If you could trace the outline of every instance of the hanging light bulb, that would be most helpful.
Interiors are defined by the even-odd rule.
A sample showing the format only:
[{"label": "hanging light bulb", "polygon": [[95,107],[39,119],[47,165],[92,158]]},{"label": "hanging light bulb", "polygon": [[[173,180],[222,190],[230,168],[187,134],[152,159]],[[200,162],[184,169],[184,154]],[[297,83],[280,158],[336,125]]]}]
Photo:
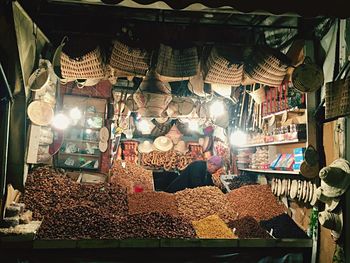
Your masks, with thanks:
[{"label": "hanging light bulb", "polygon": [[75,107],[71,109],[69,113],[70,118],[74,120],[79,120],[81,118],[82,114],[80,110],[76,107]]},{"label": "hanging light bulb", "polygon": [[193,120],[189,122],[188,121],[189,129],[193,131],[198,131],[199,127],[198,121],[194,120]]},{"label": "hanging light bulb", "polygon": [[247,143],[247,134],[239,130],[237,130],[231,134],[230,137],[230,141],[231,145],[235,146],[239,146],[244,145]]},{"label": "hanging light bulb", "polygon": [[70,122],[69,118],[64,114],[62,113],[57,113],[59,114],[55,115],[52,123],[52,126],[60,130],[64,130],[65,129],[69,126]]},{"label": "hanging light bulb", "polygon": [[223,113],[224,115],[225,109],[224,105],[222,101],[215,101],[210,107],[210,115],[215,118],[216,117],[218,117],[222,115]]}]

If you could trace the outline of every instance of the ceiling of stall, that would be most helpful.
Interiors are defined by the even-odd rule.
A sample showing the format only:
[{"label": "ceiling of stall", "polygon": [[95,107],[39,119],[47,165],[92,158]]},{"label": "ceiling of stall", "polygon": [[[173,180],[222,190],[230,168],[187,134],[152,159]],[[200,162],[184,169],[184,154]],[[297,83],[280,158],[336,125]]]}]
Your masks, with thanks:
[{"label": "ceiling of stall", "polygon": [[[126,32],[132,32],[133,36],[143,40],[146,44],[151,41],[166,42],[183,42],[216,43],[221,42],[242,45],[253,44],[263,42],[271,46],[282,49],[288,46],[296,35],[311,39],[316,31],[322,36],[334,19],[318,15],[324,12],[307,12],[302,8],[279,2],[278,8],[271,3],[276,1],[265,1],[255,2],[253,7],[243,4],[252,1],[235,1],[183,0],[179,1],[127,0],[122,1],[114,0],[39,0],[27,1],[21,0],[21,4],[54,45],[58,45],[62,38],[67,35],[82,36],[89,38],[97,38],[109,40],[117,37]],[[305,13],[307,17],[300,17]]]}]

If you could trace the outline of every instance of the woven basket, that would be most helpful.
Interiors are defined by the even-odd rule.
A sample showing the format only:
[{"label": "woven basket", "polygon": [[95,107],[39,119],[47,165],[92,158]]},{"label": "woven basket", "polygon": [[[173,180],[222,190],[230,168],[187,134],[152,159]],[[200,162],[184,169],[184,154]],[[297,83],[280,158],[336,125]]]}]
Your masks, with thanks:
[{"label": "woven basket", "polygon": [[131,76],[129,75],[138,76],[145,76],[147,71],[150,66],[151,57],[151,53],[145,49],[130,47],[118,41],[115,41],[113,47],[112,53],[110,59],[109,65],[116,70],[118,76]]},{"label": "woven basket", "polygon": [[279,86],[283,80],[287,72],[289,64],[289,58],[282,53],[277,50],[266,47],[256,47],[250,54],[247,58],[244,67],[244,74],[248,75],[252,79],[258,83],[259,83],[271,86]]},{"label": "woven basket", "polygon": [[325,107],[325,115],[326,119],[348,115],[350,114],[350,77],[347,78],[326,83]]},{"label": "woven basket", "polygon": [[104,78],[105,74],[104,66],[100,49],[98,46],[96,49],[86,54],[79,58],[71,58],[62,51],[60,59],[61,67],[61,73],[63,78],[70,79],[100,79]]},{"label": "woven basket", "polygon": [[163,45],[165,44],[160,44],[156,68],[157,71],[161,76],[166,77],[178,78],[180,79],[192,77],[196,75],[199,61],[198,56],[197,48],[193,47],[182,49],[175,49],[169,46]]},{"label": "woven basket", "polygon": [[240,86],[243,74],[243,70],[242,63],[237,62],[233,63],[232,59],[228,58],[227,54],[228,52],[223,48],[213,47],[207,60],[204,66],[204,78],[205,82],[221,84],[235,86]]},{"label": "woven basket", "polygon": [[244,70],[244,74],[246,74],[249,78],[253,80],[257,83],[263,84],[269,86],[276,87],[282,84],[283,78],[282,78],[279,80],[274,79],[270,79],[268,75],[264,75],[256,71],[255,70],[245,66]]}]

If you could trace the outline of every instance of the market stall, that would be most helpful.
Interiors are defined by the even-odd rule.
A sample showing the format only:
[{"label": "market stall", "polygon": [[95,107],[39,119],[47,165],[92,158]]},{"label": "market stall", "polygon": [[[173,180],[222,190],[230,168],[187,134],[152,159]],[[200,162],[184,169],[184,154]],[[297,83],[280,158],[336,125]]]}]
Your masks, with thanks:
[{"label": "market stall", "polygon": [[[75,257],[75,248],[90,254],[88,249],[99,249],[112,256],[111,249],[134,248],[148,248],[149,252],[138,254],[122,252],[114,259],[139,259],[159,248],[163,249],[157,260],[164,260],[169,249],[195,248],[193,257],[219,260],[227,259],[256,262],[271,257],[275,259],[288,258],[294,262],[314,262],[317,251],[318,227],[318,209],[327,188],[321,187],[319,173],[322,167],[319,158],[315,120],[309,113],[315,109],[315,94],[324,84],[324,71],[314,62],[304,39],[292,39],[288,48],[275,48],[260,39],[252,44],[191,41],[177,44],[159,39],[143,42],[142,34],[131,26],[123,29],[118,36],[103,42],[75,36],[64,37],[59,44],[52,49],[51,56],[41,58],[27,81],[30,93],[27,109],[29,127],[25,161],[29,168],[23,192],[8,187],[0,230],[1,245],[11,248],[19,246],[32,251],[34,260],[38,251],[67,250]],[[198,173],[202,173],[195,183],[189,179],[180,187],[174,187],[174,183]],[[175,255],[179,261],[191,258],[184,255]],[[349,174],[346,163],[340,169]],[[333,211],[339,205],[337,199],[332,207]],[[338,234],[342,232],[342,226],[336,229]],[[343,188],[349,186],[345,179]]]}]

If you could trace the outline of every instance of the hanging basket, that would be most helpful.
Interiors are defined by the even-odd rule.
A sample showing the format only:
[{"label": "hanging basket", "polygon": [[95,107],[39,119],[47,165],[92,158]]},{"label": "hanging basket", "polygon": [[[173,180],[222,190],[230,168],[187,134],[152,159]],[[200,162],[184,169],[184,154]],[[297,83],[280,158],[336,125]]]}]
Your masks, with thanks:
[{"label": "hanging basket", "polygon": [[259,47],[254,47],[254,49],[247,58],[244,65],[244,74],[250,79],[257,83],[258,83],[274,87],[280,86],[287,72],[287,69],[290,63],[289,58],[284,54],[278,50],[273,49],[268,47]]},{"label": "hanging basket", "polygon": [[[205,64],[203,65],[204,77],[205,82],[210,83],[222,84],[226,85],[235,86],[239,86],[241,83],[243,74],[243,70],[242,61],[239,56],[237,50],[232,50],[232,48],[218,47],[213,47],[207,60]],[[235,55],[237,57],[231,57]]]},{"label": "hanging basket", "polygon": [[109,63],[111,67],[115,70],[115,74],[117,77],[138,76],[145,76],[147,71],[150,66],[151,57],[151,53],[147,50],[135,47],[130,47],[123,43],[119,41],[115,41],[114,43],[112,52]]},{"label": "hanging basket", "polygon": [[193,47],[181,49],[175,49],[169,46],[163,45],[165,44],[160,44],[156,68],[157,72],[159,73],[161,77],[167,77],[179,79],[188,78],[196,75],[199,61],[198,58],[197,48]]},{"label": "hanging basket", "polygon": [[105,72],[101,52],[99,46],[91,52],[89,52],[81,57],[77,58],[70,58],[66,53],[62,52],[60,57],[61,69],[61,73],[63,78],[68,79],[100,79],[104,78]]}]

